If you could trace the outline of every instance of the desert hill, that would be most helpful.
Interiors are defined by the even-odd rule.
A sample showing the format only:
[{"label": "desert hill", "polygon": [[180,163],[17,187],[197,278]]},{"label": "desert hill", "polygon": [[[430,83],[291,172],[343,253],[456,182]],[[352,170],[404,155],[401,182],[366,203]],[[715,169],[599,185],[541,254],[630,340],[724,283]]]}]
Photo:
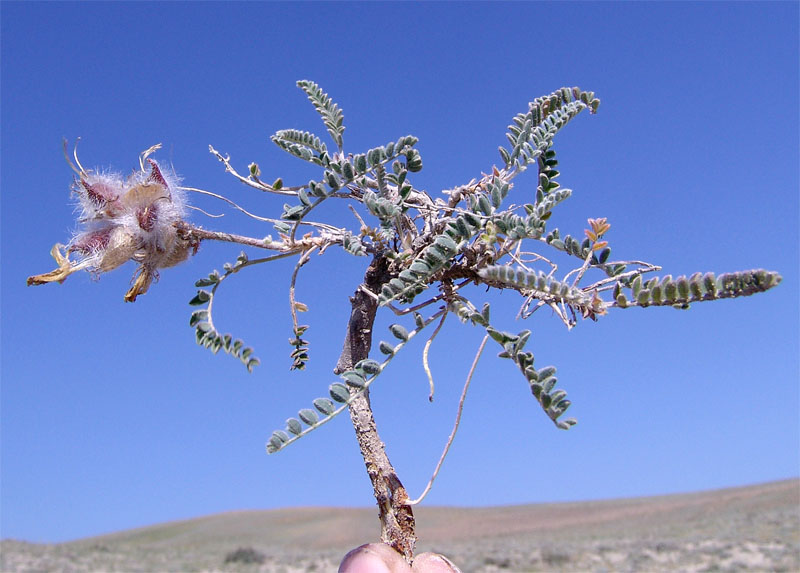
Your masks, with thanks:
[{"label": "desert hill", "polygon": [[[800,479],[744,487],[688,494],[627,499],[482,508],[421,507],[415,510],[420,541],[417,549],[444,552],[466,572],[511,571],[800,571]],[[265,511],[238,511],[147,527],[60,544],[45,545],[13,540],[0,541],[0,572],[26,571],[51,572],[110,571],[140,572],[229,571],[275,572],[336,571],[339,559],[352,547],[376,539],[378,531],[376,512],[371,508],[297,508]]]}]

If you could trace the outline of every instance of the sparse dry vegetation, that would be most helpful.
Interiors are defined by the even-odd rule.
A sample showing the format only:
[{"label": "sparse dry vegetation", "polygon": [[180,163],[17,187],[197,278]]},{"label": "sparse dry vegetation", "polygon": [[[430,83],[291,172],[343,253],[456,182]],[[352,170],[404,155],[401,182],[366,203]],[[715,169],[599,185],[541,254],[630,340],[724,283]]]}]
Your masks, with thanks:
[{"label": "sparse dry vegetation", "polygon": [[[754,486],[699,493],[634,499],[489,508],[419,508],[421,549],[442,552],[457,561],[464,572],[593,571],[761,571],[792,572],[800,570],[800,480],[791,480]],[[314,509],[236,512],[156,526],[62,544],[48,545],[3,540],[0,572],[85,572],[108,571],[135,572],[322,572],[335,571],[342,556],[351,547],[374,535],[373,509]]]}]

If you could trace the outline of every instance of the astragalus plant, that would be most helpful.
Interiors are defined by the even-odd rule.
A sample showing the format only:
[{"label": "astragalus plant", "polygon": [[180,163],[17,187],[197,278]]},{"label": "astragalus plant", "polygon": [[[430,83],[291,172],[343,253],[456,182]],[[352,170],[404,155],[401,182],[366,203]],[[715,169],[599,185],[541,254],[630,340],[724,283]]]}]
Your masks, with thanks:
[{"label": "astragalus plant", "polygon": [[[608,235],[611,224],[604,218],[589,218],[586,229],[569,234],[551,226],[553,213],[573,192],[561,186],[553,140],[559,131],[582,112],[597,113],[600,101],[590,92],[566,87],[530,102],[526,111],[512,118],[507,134],[508,145],[499,149],[499,163],[477,178],[432,197],[412,182],[423,165],[415,136],[405,135],[368,150],[345,150],[343,112],[315,82],[297,82],[321,117],[333,146],[310,132],[288,129],[279,131],[270,138],[279,148],[317,168],[317,179],[289,186],[279,178],[268,184],[255,163],[238,172],[228,156],[209,148],[232,176],[256,190],[286,197],[282,212],[271,218],[249,214],[273,228],[274,237],[255,238],[200,227],[186,220],[188,192],[212,195],[243,211],[223,195],[181,185],[175,176],[151,158],[157,145],[143,153],[137,173],[128,178],[84,169],[76,157],[69,161],[77,175],[72,188],[79,202],[81,230],[66,244],[53,247],[57,270],[27,279],[30,285],[63,280],[79,269],[102,274],[131,259],[138,265],[133,286],[124,296],[127,302],[146,292],[161,270],[184,260],[206,240],[226,241],[248,247],[222,269],[197,280],[190,323],[200,346],[235,356],[251,371],[259,362],[252,349],[233,336],[219,331],[213,317],[215,295],[229,277],[256,265],[290,257],[296,258],[288,295],[292,312],[290,369],[303,369],[309,358],[308,328],[297,319],[306,306],[293,296],[299,272],[311,258],[336,247],[365,260],[363,277],[353,277],[352,309],[335,375],[339,377],[323,395],[291,417],[267,439],[266,451],[276,453],[348,409],[373,487],[382,526],[381,538],[411,561],[416,540],[412,508],[430,488],[433,478],[420,498],[411,501],[386,454],[370,407],[369,388],[379,379],[391,385],[391,361],[410,341],[433,325],[421,359],[434,390],[427,358],[431,343],[448,317],[486,331],[474,363],[490,340],[499,346],[498,358],[513,360],[542,410],[558,429],[569,430],[577,421],[564,415],[571,403],[557,383],[555,366],[539,366],[526,346],[531,331],[505,332],[493,327],[489,303],[482,300],[487,289],[513,289],[521,296],[519,316],[524,319],[546,306],[570,329],[581,319],[599,320],[613,310],[662,306],[686,309],[694,303],[751,295],[775,287],[782,279],[775,271],[751,270],[716,275],[700,272],[685,276],[653,276],[661,267],[643,261],[612,259]],[[353,212],[350,221],[319,221],[317,206],[326,201],[345,201]],[[374,319],[379,309],[399,317],[372,355]],[[432,477],[437,473],[455,433],[474,364],[465,383],[456,424]],[[575,263],[564,270],[551,260],[554,250]],[[527,183],[524,192],[514,189],[518,177]]]}]

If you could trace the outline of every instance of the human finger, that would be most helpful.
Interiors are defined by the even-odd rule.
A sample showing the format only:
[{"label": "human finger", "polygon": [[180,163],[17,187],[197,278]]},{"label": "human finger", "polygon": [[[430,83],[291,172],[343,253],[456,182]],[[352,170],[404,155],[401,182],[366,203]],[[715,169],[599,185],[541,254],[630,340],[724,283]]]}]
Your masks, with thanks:
[{"label": "human finger", "polygon": [[415,557],[411,570],[416,573],[461,573],[459,569],[447,558],[438,554],[427,552]]},{"label": "human finger", "polygon": [[388,545],[381,543],[369,543],[361,546],[349,552],[343,560],[338,570],[339,573],[411,573],[411,569],[400,554]]}]

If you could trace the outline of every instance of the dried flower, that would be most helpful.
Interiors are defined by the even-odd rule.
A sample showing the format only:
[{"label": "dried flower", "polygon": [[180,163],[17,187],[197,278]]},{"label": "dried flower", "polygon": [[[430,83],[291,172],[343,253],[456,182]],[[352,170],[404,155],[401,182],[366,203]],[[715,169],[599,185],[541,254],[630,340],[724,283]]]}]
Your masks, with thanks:
[{"label": "dried flower", "polygon": [[[50,252],[59,267],[48,273],[29,277],[26,284],[33,285],[63,281],[74,272],[85,270],[98,274],[111,271],[131,259],[138,263],[132,286],[123,297],[128,302],[134,302],[138,295],[146,293],[151,283],[158,278],[158,269],[173,266],[185,260],[195,245],[178,233],[178,227],[185,217],[186,199],[176,175],[170,170],[165,169],[148,156],[161,146],[156,145],[144,152],[140,159],[140,168],[126,179],[114,173],[102,173],[84,169],[74,153],[76,166],[67,158],[77,177],[72,186],[73,193],[78,199],[80,228],[67,245],[56,244]],[[149,173],[145,166],[145,159],[149,165]]]}]

